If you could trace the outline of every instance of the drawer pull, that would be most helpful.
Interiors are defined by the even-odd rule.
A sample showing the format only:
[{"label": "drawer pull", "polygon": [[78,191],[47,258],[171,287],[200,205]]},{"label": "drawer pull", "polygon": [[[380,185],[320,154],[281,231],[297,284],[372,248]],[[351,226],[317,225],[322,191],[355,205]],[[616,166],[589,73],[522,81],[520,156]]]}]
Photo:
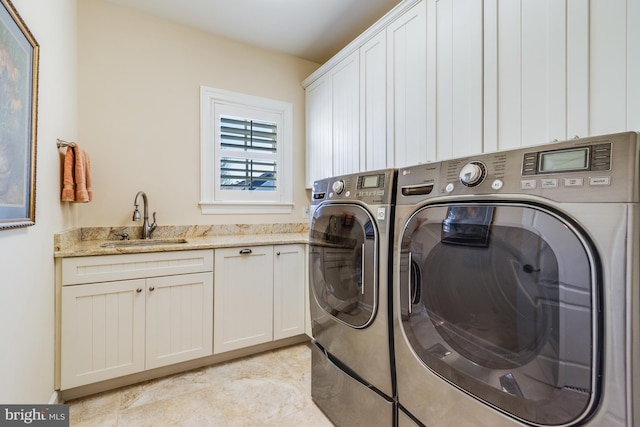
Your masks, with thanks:
[{"label": "drawer pull", "polygon": [[244,248],[246,249],[241,249],[239,252],[239,254],[251,254],[252,252],[252,250],[248,248]]}]

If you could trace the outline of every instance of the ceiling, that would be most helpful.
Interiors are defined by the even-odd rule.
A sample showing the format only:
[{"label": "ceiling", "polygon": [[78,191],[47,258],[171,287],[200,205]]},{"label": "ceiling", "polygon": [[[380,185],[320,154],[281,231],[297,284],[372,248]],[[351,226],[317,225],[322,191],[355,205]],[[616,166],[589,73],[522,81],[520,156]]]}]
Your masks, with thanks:
[{"label": "ceiling", "polygon": [[285,53],[318,63],[325,62],[395,6],[403,0],[107,0],[109,2],[136,9],[208,32],[249,44]]}]

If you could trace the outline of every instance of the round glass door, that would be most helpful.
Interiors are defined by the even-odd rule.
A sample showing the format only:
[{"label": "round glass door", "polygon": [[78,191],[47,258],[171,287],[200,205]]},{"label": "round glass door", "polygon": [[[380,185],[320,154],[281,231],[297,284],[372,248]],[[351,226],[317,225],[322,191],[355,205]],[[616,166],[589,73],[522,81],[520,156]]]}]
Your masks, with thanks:
[{"label": "round glass door", "polygon": [[538,425],[570,424],[583,418],[593,405],[595,397],[595,333],[597,318],[594,308],[596,301],[596,268],[589,244],[570,223],[551,212],[534,206],[498,204],[470,204],[429,205],[414,214],[405,226],[401,240],[400,293],[401,322],[406,338],[418,357],[433,371],[451,383],[497,408],[524,421]]},{"label": "round glass door", "polygon": [[376,311],[377,299],[377,233],[373,219],[365,209],[359,206],[343,204],[339,205],[327,204],[315,210],[310,227],[310,279],[312,292],[318,304],[326,312],[345,324],[358,328],[365,327],[372,321]]}]

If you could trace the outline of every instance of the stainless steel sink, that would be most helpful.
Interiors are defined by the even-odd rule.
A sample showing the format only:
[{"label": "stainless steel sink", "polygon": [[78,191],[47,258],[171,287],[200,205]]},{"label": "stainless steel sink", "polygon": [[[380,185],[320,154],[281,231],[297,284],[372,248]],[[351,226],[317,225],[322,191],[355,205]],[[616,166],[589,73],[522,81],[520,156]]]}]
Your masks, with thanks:
[{"label": "stainless steel sink", "polygon": [[187,240],[180,238],[177,239],[150,239],[130,240],[112,241],[106,242],[100,245],[100,247],[105,248],[127,247],[144,246],[171,245],[187,243]]}]

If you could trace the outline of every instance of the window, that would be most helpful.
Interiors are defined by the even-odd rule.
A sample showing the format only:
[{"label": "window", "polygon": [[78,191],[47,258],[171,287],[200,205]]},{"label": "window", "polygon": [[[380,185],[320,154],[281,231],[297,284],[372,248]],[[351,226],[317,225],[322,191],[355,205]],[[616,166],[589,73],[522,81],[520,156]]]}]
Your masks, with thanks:
[{"label": "window", "polygon": [[292,107],[289,103],[203,87],[201,91],[201,208],[203,213],[290,213],[292,209],[291,157],[292,145]]}]

